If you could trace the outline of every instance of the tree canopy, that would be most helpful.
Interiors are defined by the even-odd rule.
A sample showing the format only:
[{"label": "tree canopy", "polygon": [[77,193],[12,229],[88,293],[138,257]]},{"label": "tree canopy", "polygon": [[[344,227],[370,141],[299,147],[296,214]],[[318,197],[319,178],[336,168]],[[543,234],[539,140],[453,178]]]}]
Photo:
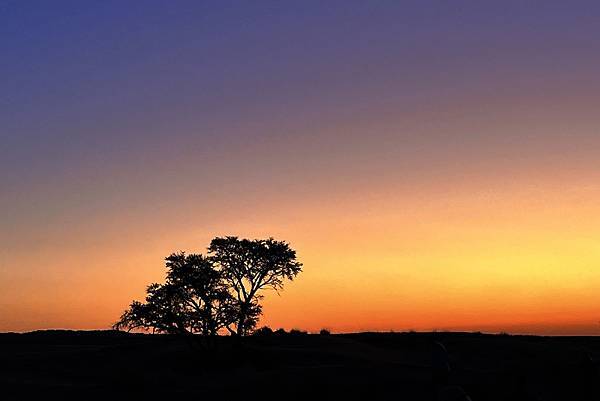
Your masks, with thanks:
[{"label": "tree canopy", "polygon": [[296,260],[296,252],[285,242],[272,239],[260,240],[239,239],[236,237],[214,238],[208,249],[208,253],[229,286],[233,291],[239,307],[237,324],[237,334],[245,335],[255,327],[260,313],[260,306],[259,302],[262,296],[259,292],[264,289],[282,290],[285,280],[293,280],[297,274],[301,272],[302,264]]},{"label": "tree canopy", "polygon": [[292,280],[301,270],[302,264],[297,261],[295,251],[285,242],[272,239],[258,240],[239,239],[232,236],[212,239],[206,256],[198,254],[173,253],[166,258],[167,275],[164,284],[153,283],[147,287],[145,302],[133,301],[114,326],[116,330],[149,330],[153,332],[176,334],[201,334],[207,336],[213,336],[224,330],[235,335],[246,335],[254,329],[262,312],[260,291],[266,289],[281,291],[286,280]]}]

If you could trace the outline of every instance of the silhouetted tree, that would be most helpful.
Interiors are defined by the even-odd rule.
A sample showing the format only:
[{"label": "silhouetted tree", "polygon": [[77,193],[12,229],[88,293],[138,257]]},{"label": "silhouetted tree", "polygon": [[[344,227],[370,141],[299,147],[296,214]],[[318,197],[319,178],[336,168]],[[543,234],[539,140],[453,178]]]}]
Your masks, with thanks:
[{"label": "silhouetted tree", "polygon": [[191,334],[197,333],[207,336],[217,335],[219,331],[225,329],[231,333],[239,336],[248,334],[254,329],[262,312],[262,308],[259,302],[262,297],[259,291],[266,288],[280,291],[286,279],[292,280],[301,270],[301,264],[296,261],[296,254],[287,243],[270,238],[266,240],[240,240],[236,237],[214,238],[209,247],[209,257],[198,254],[173,253],[166,258],[167,276],[164,284],[154,283],[147,287],[145,302],[133,301],[113,327],[118,330],[129,330],[138,329],[164,333]]},{"label": "silhouetted tree", "polygon": [[222,271],[218,270],[211,259],[197,254],[186,255],[182,253],[170,255],[166,260],[168,269],[167,282],[183,290],[187,297],[187,303],[190,312],[196,319],[196,330],[205,335],[216,335],[221,328],[227,328],[235,322],[235,318],[238,314],[238,305],[230,292]]},{"label": "silhouetted tree", "polygon": [[218,331],[237,322],[239,315],[239,305],[228,290],[227,283],[223,278],[222,272],[215,268],[212,260],[201,255],[180,253],[175,253],[166,258],[167,276],[165,285],[155,283],[148,286],[145,303],[134,301],[114,326],[115,329],[138,329],[151,330],[157,332],[187,334],[199,333],[208,336],[216,335]]},{"label": "silhouetted tree", "polygon": [[236,335],[244,335],[251,331],[256,325],[261,312],[261,308],[259,302],[262,296],[259,292],[264,289],[282,290],[285,280],[292,280],[300,272],[303,265],[296,260],[296,253],[286,242],[277,241],[272,238],[264,240],[250,240],[229,236],[229,237],[213,239],[208,249],[211,260],[218,266],[220,271],[234,293],[238,306],[238,316],[236,326]]}]

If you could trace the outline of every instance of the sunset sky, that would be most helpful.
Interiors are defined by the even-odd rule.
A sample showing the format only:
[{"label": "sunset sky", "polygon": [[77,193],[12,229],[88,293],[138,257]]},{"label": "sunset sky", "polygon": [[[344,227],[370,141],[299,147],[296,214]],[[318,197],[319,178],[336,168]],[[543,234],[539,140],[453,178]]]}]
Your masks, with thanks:
[{"label": "sunset sky", "polygon": [[174,251],[204,252],[212,237],[230,235],[252,238],[274,237],[291,243],[305,269],[281,294],[267,294],[261,325],[316,330],[325,327],[334,331],[451,329],[559,334],[600,334],[600,3],[579,1],[239,1],[8,1],[0,1],[0,332],[55,328],[108,329],[132,299],[142,299],[147,283],[164,280],[164,257]]}]

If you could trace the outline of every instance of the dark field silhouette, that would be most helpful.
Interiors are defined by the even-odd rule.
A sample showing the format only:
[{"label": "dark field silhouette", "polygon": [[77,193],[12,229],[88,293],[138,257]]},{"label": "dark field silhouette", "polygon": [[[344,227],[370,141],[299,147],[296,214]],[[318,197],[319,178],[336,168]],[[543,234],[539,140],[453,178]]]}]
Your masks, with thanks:
[{"label": "dark field silhouette", "polygon": [[600,337],[550,337],[491,335],[463,333],[413,333],[305,334],[300,331],[285,334],[263,330],[261,335],[247,336],[241,342],[234,336],[217,336],[215,347],[208,350],[195,349],[182,336],[138,334],[109,331],[86,332],[48,331],[20,334],[0,334],[0,384],[5,400],[65,398],[94,399],[173,399],[200,400],[204,399],[309,400],[465,400],[515,400],[598,400],[598,361],[600,357]]}]

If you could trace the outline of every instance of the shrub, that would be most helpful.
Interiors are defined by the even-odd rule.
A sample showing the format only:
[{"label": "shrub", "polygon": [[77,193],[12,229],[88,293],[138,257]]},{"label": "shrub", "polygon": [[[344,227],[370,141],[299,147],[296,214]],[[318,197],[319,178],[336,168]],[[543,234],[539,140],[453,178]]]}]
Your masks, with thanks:
[{"label": "shrub", "polygon": [[325,336],[329,335],[332,333],[327,329],[324,328],[320,330],[319,334]]},{"label": "shrub", "polygon": [[273,334],[273,330],[268,326],[264,326],[258,329],[253,332],[253,335],[258,336],[269,336]]},{"label": "shrub", "polygon": [[293,329],[288,333],[291,335],[306,335],[308,334],[307,331],[303,331],[299,329]]}]

